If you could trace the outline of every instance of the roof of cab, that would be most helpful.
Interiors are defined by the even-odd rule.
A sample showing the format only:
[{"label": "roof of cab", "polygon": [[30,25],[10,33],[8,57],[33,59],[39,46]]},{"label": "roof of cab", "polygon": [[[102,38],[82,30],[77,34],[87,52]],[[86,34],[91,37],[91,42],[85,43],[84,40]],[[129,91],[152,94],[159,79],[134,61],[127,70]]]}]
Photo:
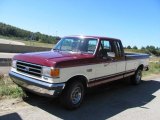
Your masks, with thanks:
[{"label": "roof of cab", "polygon": [[93,36],[79,35],[73,35],[69,36],[64,36],[67,37],[74,37],[85,38],[89,38],[102,39],[114,40],[118,40],[119,42],[120,39],[113,38],[107,37],[97,36]]}]

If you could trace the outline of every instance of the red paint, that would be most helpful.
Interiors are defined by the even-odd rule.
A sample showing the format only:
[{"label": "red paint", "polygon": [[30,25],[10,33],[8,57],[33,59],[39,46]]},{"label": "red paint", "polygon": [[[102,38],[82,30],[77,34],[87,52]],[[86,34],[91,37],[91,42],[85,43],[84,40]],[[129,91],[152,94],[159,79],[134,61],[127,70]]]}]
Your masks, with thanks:
[{"label": "red paint", "polygon": [[[33,64],[37,64],[50,67],[58,67],[62,68],[67,67],[71,67],[84,65],[95,64],[102,62],[104,62],[104,60],[97,58],[96,59],[96,55],[88,54],[75,53],[73,54],[65,52],[48,51],[46,52],[38,52],[28,53],[16,55],[13,59],[19,60],[22,61],[33,63]],[[83,36],[83,38],[94,38],[99,40],[102,39],[107,39],[111,41],[112,40],[116,40],[118,39],[104,37],[92,36]],[[71,37],[82,37],[80,36],[68,36]],[[105,62],[107,62],[106,59]],[[97,50],[96,53],[97,55]]]},{"label": "red paint", "polygon": [[23,61],[32,63],[41,65],[51,67],[63,67],[74,66],[76,63],[76,65],[80,64],[84,63],[82,64],[87,64],[92,63],[94,56],[95,55],[87,54],[75,53],[75,54],[60,52],[50,51],[46,51],[48,52],[37,52],[22,54],[17,55],[12,59]]}]

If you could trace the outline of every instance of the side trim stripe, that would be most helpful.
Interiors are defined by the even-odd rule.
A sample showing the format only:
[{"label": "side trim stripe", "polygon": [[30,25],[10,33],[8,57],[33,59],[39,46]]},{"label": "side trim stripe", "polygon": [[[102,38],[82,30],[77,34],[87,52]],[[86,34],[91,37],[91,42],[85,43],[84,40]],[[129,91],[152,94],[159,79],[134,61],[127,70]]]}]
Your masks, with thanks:
[{"label": "side trim stripe", "polygon": [[135,72],[135,69],[132,69],[132,70],[120,72],[120,73],[113,74],[105,76],[94,78],[93,78],[88,81],[93,81],[97,80],[104,79],[111,77],[114,77],[120,75],[127,74],[133,72]]},{"label": "side trim stripe", "polygon": [[88,87],[92,87],[98,85],[109,82],[121,79],[129,76],[134,75],[135,71],[134,69],[132,70],[131,70],[124,72],[114,74],[106,76],[104,76],[96,78],[90,79],[89,84],[88,82]]}]

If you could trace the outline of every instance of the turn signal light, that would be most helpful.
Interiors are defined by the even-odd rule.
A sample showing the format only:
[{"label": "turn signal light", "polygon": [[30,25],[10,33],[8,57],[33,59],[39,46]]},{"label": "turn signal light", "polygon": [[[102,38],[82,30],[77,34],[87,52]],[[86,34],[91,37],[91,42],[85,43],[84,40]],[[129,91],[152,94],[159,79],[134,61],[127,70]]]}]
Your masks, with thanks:
[{"label": "turn signal light", "polygon": [[52,77],[59,77],[60,73],[60,70],[57,68],[53,68],[55,69],[51,69],[50,74]]}]

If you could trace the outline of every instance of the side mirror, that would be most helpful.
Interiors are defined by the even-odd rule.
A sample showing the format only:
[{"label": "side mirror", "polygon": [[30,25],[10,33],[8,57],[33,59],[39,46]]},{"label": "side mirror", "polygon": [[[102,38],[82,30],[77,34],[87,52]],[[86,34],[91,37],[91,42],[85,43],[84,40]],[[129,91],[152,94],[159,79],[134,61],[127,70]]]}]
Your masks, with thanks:
[{"label": "side mirror", "polygon": [[113,52],[107,52],[108,57],[115,57],[115,53]]},{"label": "side mirror", "polygon": [[103,58],[103,59],[108,57],[107,53],[108,52],[103,49],[99,51],[98,56],[98,57]]}]

